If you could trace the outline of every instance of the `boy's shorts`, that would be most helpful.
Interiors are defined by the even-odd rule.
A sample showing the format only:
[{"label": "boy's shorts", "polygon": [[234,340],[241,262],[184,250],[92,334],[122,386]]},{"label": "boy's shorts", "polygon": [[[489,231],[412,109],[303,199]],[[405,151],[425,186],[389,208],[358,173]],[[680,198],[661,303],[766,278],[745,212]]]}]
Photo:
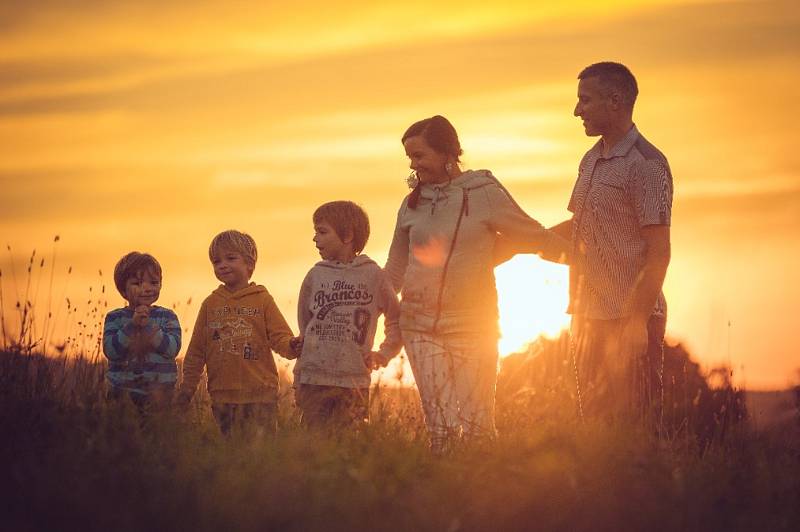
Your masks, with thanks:
[{"label": "boy's shorts", "polygon": [[331,426],[354,425],[368,420],[369,388],[349,388],[333,386],[306,384],[297,384],[296,389],[296,403],[301,412],[301,422],[304,426],[317,428]]},{"label": "boy's shorts", "polygon": [[233,432],[242,432],[257,435],[265,433],[275,433],[277,429],[277,403],[245,403],[241,404],[227,403],[212,403],[212,413],[223,435],[229,435]]},{"label": "boy's shorts", "polygon": [[113,386],[108,390],[107,399],[111,401],[121,401],[127,396],[142,415],[154,414],[165,411],[171,406],[175,390],[173,385],[161,385],[149,388],[148,393],[140,393],[122,389]]}]

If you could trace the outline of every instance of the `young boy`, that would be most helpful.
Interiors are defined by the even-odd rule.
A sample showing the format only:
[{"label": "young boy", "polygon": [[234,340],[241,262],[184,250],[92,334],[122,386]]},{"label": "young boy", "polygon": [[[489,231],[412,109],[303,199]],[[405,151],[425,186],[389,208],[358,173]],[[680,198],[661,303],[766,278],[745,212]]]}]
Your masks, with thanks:
[{"label": "young boy", "polygon": [[267,289],[250,281],[257,259],[256,245],[251,236],[238,231],[230,230],[218,234],[210,243],[209,254],[216,278],[223,283],[202,303],[183,364],[183,379],[178,398],[179,405],[188,405],[206,368],[208,378],[208,389],[212,402],[212,411],[222,433],[228,435],[234,427],[250,426],[275,431],[277,417],[278,373],[272,353],[273,349],[286,358],[295,358],[292,348],[293,334]]},{"label": "young boy", "polygon": [[[294,370],[295,378],[296,402],[301,411],[302,421],[306,426],[318,427],[329,424],[349,424],[368,418],[370,374],[377,366],[385,366],[400,350],[402,343],[399,326],[399,303],[387,275],[373,260],[361,253],[369,237],[369,223],[366,213],[355,203],[348,201],[335,201],[320,206],[313,214],[315,235],[313,239],[322,259],[307,274],[302,284],[298,302],[298,321],[303,340],[302,351]],[[385,339],[377,353],[372,349],[379,314],[385,315]]]},{"label": "young boy", "polygon": [[134,251],[121,258],[114,268],[114,282],[121,295],[128,302],[128,306],[110,311],[105,318],[103,341],[103,351],[109,362],[107,378],[111,386],[111,398],[118,398],[127,394],[141,412],[161,409],[170,403],[177,378],[177,368],[175,360],[181,345],[181,329],[177,318],[172,310],[154,305],[160,294],[162,278],[162,270],[156,259],[148,254]]}]

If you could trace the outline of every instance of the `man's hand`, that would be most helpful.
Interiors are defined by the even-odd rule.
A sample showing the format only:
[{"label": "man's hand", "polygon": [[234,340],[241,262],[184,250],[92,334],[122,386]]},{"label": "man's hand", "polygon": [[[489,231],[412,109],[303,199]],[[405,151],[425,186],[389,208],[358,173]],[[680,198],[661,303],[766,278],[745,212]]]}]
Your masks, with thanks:
[{"label": "man's hand", "polygon": [[623,361],[630,361],[640,357],[646,353],[648,346],[648,337],[647,320],[638,316],[632,316],[625,324],[623,328],[620,340],[620,350]]}]

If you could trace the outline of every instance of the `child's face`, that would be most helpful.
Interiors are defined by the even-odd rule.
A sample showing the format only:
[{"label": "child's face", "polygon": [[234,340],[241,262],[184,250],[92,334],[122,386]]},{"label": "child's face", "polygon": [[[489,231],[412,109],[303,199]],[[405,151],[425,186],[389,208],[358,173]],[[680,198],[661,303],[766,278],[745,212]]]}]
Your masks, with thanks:
[{"label": "child's face", "polygon": [[321,222],[314,224],[315,235],[313,239],[320,255],[323,259],[342,262],[350,262],[353,258],[352,238],[346,243],[340,238],[333,227],[326,222]]},{"label": "child's face", "polygon": [[228,289],[235,291],[248,286],[253,266],[249,262],[241,253],[230,250],[217,250],[212,259],[212,263],[215,275]]},{"label": "child's face", "polygon": [[161,282],[161,278],[154,275],[151,271],[146,270],[138,272],[136,275],[127,279],[125,285],[125,298],[129,303],[131,307],[136,307],[142,305],[150,306],[157,300],[160,294]]}]

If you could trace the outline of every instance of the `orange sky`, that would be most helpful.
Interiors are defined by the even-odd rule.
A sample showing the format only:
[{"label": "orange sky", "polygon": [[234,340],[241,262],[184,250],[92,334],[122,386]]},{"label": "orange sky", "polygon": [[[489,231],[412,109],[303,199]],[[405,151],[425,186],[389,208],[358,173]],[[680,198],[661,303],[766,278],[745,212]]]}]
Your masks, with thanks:
[{"label": "orange sky", "polygon": [[[398,138],[411,122],[438,113],[449,117],[459,131],[468,168],[491,168],[529,213],[547,225],[563,221],[579,158],[592,144],[573,115],[577,72],[589,63],[607,59],[625,62],[638,77],[641,92],[634,117],[641,131],[668,156],[674,173],[673,256],[665,287],[670,307],[668,336],[684,342],[705,367],[728,362],[748,387],[782,387],[794,379],[800,360],[792,333],[799,322],[800,284],[794,280],[800,264],[800,160],[795,143],[800,106],[796,95],[800,62],[800,12],[792,2],[576,2],[555,6],[548,2],[415,2],[391,3],[298,1],[269,6],[262,2],[84,2],[4,3],[0,10],[0,240],[13,250],[0,256],[6,305],[15,299],[9,262],[16,261],[19,293],[24,262],[34,247],[48,259],[57,233],[56,296],[67,283],[66,267],[74,266],[65,293],[82,302],[90,286],[106,282],[116,260],[129,249],[149,250],[161,260],[165,273],[162,305],[194,298],[183,319],[190,328],[198,302],[216,285],[207,257],[207,244],[216,232],[232,227],[250,232],[259,244],[261,257],[253,279],[268,286],[292,324],[297,287],[315,260],[310,215],[321,201],[346,198],[360,202],[370,213],[373,231],[366,251],[380,262],[385,258],[408,167]],[[498,273],[508,344],[565,322],[563,272],[533,260],[518,259]],[[112,289],[109,304],[122,304]]]}]

